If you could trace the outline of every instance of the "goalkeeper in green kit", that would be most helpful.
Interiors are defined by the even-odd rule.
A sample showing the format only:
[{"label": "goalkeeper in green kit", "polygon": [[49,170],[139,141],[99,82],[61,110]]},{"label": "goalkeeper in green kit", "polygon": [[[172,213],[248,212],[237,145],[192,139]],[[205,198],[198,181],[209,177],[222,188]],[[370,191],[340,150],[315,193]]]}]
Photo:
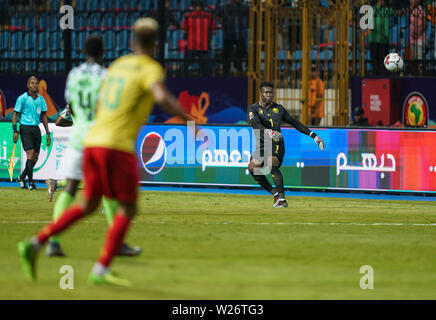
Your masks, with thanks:
[{"label": "goalkeeper in green kit", "polygon": [[[54,220],[57,220],[62,213],[68,208],[73,201],[80,183],[83,178],[82,166],[83,156],[83,140],[94,120],[99,92],[106,70],[100,63],[103,55],[103,42],[101,37],[97,36],[90,36],[85,40],[84,47],[84,51],[87,61],[79,66],[71,70],[67,78],[65,94],[65,98],[68,104],[66,108],[60,114],[56,122],[58,126],[72,126],[71,134],[65,156],[63,158],[60,167],[60,171],[67,179],[64,189],[59,195],[55,203],[54,210]],[[47,256],[65,256],[65,253],[61,249],[59,236],[53,236],[49,241],[46,251]],[[118,205],[118,203],[114,200],[103,198],[103,208],[109,224],[111,224]],[[140,254],[141,250],[139,247],[130,247],[124,243],[117,255],[134,256]],[[57,181],[50,179],[45,182],[48,186],[49,201],[51,201],[53,194],[57,187]]]}]

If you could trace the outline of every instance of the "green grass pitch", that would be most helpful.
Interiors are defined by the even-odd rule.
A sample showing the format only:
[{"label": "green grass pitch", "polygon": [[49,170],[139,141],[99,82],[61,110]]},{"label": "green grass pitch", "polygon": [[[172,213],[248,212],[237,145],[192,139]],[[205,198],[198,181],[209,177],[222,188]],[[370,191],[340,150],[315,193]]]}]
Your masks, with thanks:
[{"label": "green grass pitch", "polygon": [[[88,285],[87,277],[103,243],[107,226],[105,218],[99,211],[81,221],[63,235],[62,242],[67,258],[48,258],[42,250],[38,260],[38,281],[32,282],[26,279],[20,265],[16,247],[17,242],[34,234],[51,219],[53,204],[46,201],[46,190],[31,191],[3,187],[0,191],[0,299],[214,299],[436,299],[436,210],[434,202],[389,201],[299,197],[288,197],[289,209],[273,209],[271,197],[263,196],[153,192],[141,191],[138,203],[138,213],[126,239],[129,244],[142,246],[143,252],[138,258],[120,257],[115,259],[112,268],[135,285],[131,288]],[[62,290],[59,285],[62,275],[60,269],[62,265],[71,265],[74,271],[74,290]],[[373,267],[373,289],[360,289],[361,278],[369,274],[359,272],[364,264]]]}]

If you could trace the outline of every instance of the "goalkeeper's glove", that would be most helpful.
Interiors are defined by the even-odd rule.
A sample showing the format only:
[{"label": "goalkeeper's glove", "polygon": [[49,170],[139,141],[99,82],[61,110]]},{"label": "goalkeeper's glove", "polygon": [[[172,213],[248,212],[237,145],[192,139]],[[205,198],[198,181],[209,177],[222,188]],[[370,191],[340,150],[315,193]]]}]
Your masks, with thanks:
[{"label": "goalkeeper's glove", "polygon": [[312,132],[310,133],[310,137],[312,137],[317,144],[320,149],[323,150],[324,150],[324,143],[322,139],[318,136],[317,135],[316,133]]},{"label": "goalkeeper's glove", "polygon": [[268,135],[274,142],[278,142],[281,138],[282,140],[282,134],[278,131],[273,130],[269,129],[267,129],[265,130]]}]

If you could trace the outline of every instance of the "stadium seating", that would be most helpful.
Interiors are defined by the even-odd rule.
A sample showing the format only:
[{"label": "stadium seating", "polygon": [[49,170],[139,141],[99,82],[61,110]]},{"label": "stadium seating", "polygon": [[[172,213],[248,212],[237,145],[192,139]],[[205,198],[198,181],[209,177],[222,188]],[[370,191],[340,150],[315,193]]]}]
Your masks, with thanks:
[{"label": "stadium seating", "polygon": [[[78,61],[84,58],[81,50],[85,38],[89,35],[95,33],[101,34],[105,42],[105,57],[107,62],[131,51],[130,44],[131,27],[138,18],[147,16],[150,9],[158,6],[158,0],[73,0],[75,28],[72,32],[72,58]],[[49,4],[49,11],[38,11],[34,14],[16,13],[12,14],[10,19],[11,27],[0,34],[0,52],[3,57],[24,57],[48,58],[61,59],[64,55],[64,48],[62,40],[63,32],[59,27],[59,6],[65,2],[61,0],[47,0]],[[409,43],[409,16],[405,14],[390,18],[389,43],[391,49],[403,54],[407,43]],[[312,59],[319,59],[328,61],[329,69],[332,65],[333,47],[336,41],[336,28],[321,25],[317,36],[324,46],[313,46],[310,54]],[[177,60],[184,58],[180,46],[180,42],[183,38],[182,30],[174,29],[167,29],[164,58]],[[184,14],[191,8],[192,0],[170,0],[173,15],[181,24]],[[293,68],[301,68],[301,50],[292,50],[288,47],[276,53],[279,60],[291,59],[297,63]],[[210,57],[220,57],[223,46],[223,35],[222,30],[219,26],[211,42]],[[203,0],[207,10],[212,10],[229,0]],[[428,39],[435,39],[435,26],[431,23],[427,23],[426,35]],[[435,59],[435,47],[430,43],[426,49],[426,59]],[[349,26],[349,43],[351,44],[356,33],[353,26]],[[365,58],[370,59],[370,53],[368,49],[368,38],[365,38],[366,47]],[[320,0],[321,6],[329,7],[328,1]],[[290,23],[286,21],[281,28],[288,28]],[[39,72],[53,72],[53,70],[43,69]],[[42,65],[50,69],[51,64],[47,63]]]},{"label": "stadium seating", "polygon": [[41,29],[47,30],[49,26],[48,21],[48,16],[45,12],[40,14],[37,17],[37,26],[40,30]]},{"label": "stadium seating", "polygon": [[116,15],[116,26],[119,27],[123,27],[128,26],[128,13],[126,12],[121,12]]},{"label": "stadium seating", "polygon": [[88,7],[87,10],[93,12],[98,10],[98,7],[99,1],[84,1],[82,2],[86,2]]},{"label": "stadium seating", "polygon": [[59,26],[59,15],[60,14],[51,12],[52,13],[49,13],[47,17],[48,27],[48,31],[53,32],[61,32]]},{"label": "stadium seating", "polygon": [[56,10],[56,8],[59,8],[62,4],[63,1],[61,0],[50,0],[49,3],[50,3],[50,7],[52,10]]},{"label": "stadium seating", "polygon": [[76,1],[76,5],[75,10],[80,11],[78,12],[82,11],[86,11],[88,9],[87,6],[87,2],[92,2],[90,1]]},{"label": "stadium seating", "polygon": [[214,48],[217,49],[222,48],[223,46],[223,33],[221,28],[219,28],[216,30],[215,39],[215,44]]},{"label": "stadium seating", "polygon": [[75,16],[75,28],[79,29],[79,30],[87,24],[88,17],[88,13],[84,12],[78,12]]},{"label": "stadium seating", "polygon": [[21,26],[23,24],[22,20],[22,15],[17,13],[15,14],[13,14],[11,18],[11,25],[14,26]]},{"label": "stadium seating", "polygon": [[19,30],[15,30],[11,32],[11,47],[10,45],[11,51],[15,54],[19,54],[22,48],[23,32],[24,31]]},{"label": "stadium seating", "polygon": [[118,31],[116,35],[117,49],[117,56],[120,56],[125,54],[131,50],[129,50],[130,46],[130,34],[129,30],[125,29],[121,29],[123,30]]},{"label": "stadium seating", "polygon": [[9,48],[10,44],[9,45],[10,39],[10,34],[9,30],[3,30],[0,34],[0,47],[2,51],[2,56],[4,52],[8,52],[7,48]]},{"label": "stadium seating", "polygon": [[[9,59],[10,57],[10,50],[6,49],[10,47],[10,32],[7,30],[3,30],[5,31],[0,32],[0,56],[4,58],[2,59]],[[9,67],[9,61],[5,60],[3,62],[4,68],[8,69]]]},{"label": "stadium seating", "polygon": [[114,13],[106,13],[103,15],[102,24],[103,29],[112,28],[116,26],[116,14]]},{"label": "stadium seating", "polygon": [[36,48],[38,52],[47,52],[48,45],[49,39],[49,33],[47,32],[39,32],[37,35],[37,42],[36,44],[37,48]]},{"label": "stadium seating", "polygon": [[114,33],[112,30],[108,29],[103,31],[103,35],[104,47],[105,48],[104,53],[105,58],[111,59],[112,60],[116,58],[116,54],[114,49]]}]

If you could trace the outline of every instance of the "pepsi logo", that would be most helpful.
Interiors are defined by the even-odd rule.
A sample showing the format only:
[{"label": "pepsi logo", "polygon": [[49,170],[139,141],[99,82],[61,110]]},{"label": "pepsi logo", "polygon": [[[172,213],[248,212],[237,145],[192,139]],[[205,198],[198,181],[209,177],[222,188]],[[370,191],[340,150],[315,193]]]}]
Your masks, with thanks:
[{"label": "pepsi logo", "polygon": [[142,164],[148,174],[155,175],[161,172],[165,165],[166,161],[167,154],[166,145],[162,137],[158,133],[154,132],[149,132],[145,137],[142,143],[140,152]]}]

